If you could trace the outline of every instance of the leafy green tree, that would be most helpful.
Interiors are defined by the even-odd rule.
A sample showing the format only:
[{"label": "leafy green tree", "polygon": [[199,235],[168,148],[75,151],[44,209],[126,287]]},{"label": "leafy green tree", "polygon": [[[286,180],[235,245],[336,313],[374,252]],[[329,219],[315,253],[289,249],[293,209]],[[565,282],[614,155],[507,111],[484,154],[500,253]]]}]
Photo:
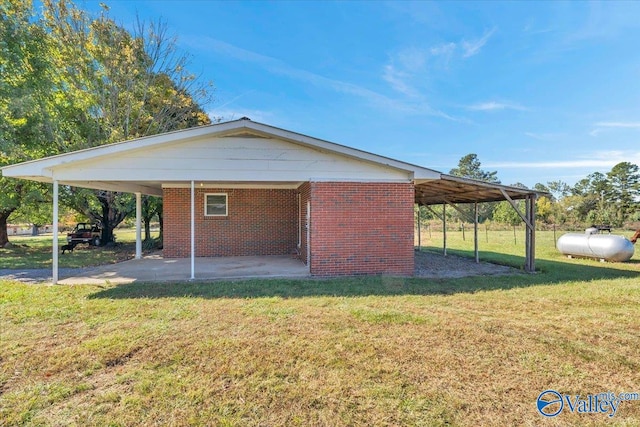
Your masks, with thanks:
[{"label": "leafy green tree", "polygon": [[[154,218],[158,218],[158,221],[162,224],[163,213],[162,212],[163,208],[162,199],[158,197],[150,196],[143,196],[142,201],[142,221],[144,225],[144,241],[148,243],[151,239],[151,223]],[[162,242],[162,227],[160,228],[161,234],[158,241]]]},{"label": "leafy green tree", "polygon": [[590,174],[585,178],[577,182],[571,190],[575,197],[574,200],[582,200],[577,206],[577,210],[580,214],[580,220],[594,224],[599,223],[611,223],[613,218],[612,215],[612,207],[610,203],[611,189],[610,183],[605,175],[599,172],[595,172]]},{"label": "leafy green tree", "polygon": [[[501,183],[497,177],[497,171],[486,171],[481,168],[481,163],[476,154],[471,153],[465,156],[460,159],[457,167],[450,170],[451,175],[474,179],[487,182],[496,183]],[[481,203],[478,208],[478,214],[479,222],[483,222],[487,219],[491,219],[496,205],[495,201],[487,203]],[[473,206],[467,206],[459,207],[466,214],[462,215],[456,210],[452,215],[461,221],[466,222],[473,218],[474,214]]]},{"label": "leafy green tree", "polygon": [[[496,207],[493,213],[493,217],[494,221],[505,224],[512,225],[517,225],[523,222],[518,214],[513,208],[509,202],[505,200],[497,203]],[[524,201],[519,200],[515,202],[521,212],[524,212]]]},{"label": "leafy green tree", "polygon": [[611,196],[611,201],[616,205],[616,221],[618,226],[620,226],[636,214],[640,209],[640,168],[636,165],[629,162],[621,162],[614,166],[607,175],[608,183]]},{"label": "leafy green tree", "polygon": [[[0,166],[16,163],[57,153],[64,148],[67,139],[66,129],[60,125],[60,119],[65,113],[68,106],[54,95],[59,89],[56,64],[51,60],[58,55],[50,37],[35,18],[31,1],[13,0],[0,0]],[[46,187],[41,184],[8,178],[0,176],[0,248],[8,242],[6,227],[9,217],[15,212],[21,209],[25,211],[25,204],[33,203],[34,212],[43,197],[34,197],[39,193],[46,193]]]},{"label": "leafy green tree", "polygon": [[[511,225],[519,225],[522,221],[521,217],[518,214],[509,201],[505,200],[497,204],[493,212],[493,218],[495,221]],[[525,213],[525,202],[522,200],[517,200],[515,203],[521,213]],[[518,183],[512,184],[510,186],[524,189],[528,188],[523,184],[519,182]]]},{"label": "leafy green tree", "polygon": [[16,221],[20,223],[28,223],[32,225],[32,235],[37,235],[40,227],[51,223],[52,217],[52,203],[51,186],[39,185],[33,185],[26,188],[30,189],[23,194],[21,206],[15,210],[11,217],[12,221]]},{"label": "leafy green tree", "polygon": [[[45,22],[61,53],[58,57],[58,66],[65,71],[66,96],[70,103],[85,107],[67,120],[77,124],[80,137],[76,139],[76,149],[106,144],[209,123],[209,119],[200,106],[210,100],[210,85],[200,83],[196,77],[187,71],[187,57],[179,52],[174,38],[169,37],[163,24],[146,24],[139,22],[132,34],[109,18],[106,6],[98,17],[93,18],[69,1],[45,0]],[[113,241],[113,229],[136,208],[131,194],[71,188],[63,188],[63,201],[92,220],[102,224],[102,243]]]},{"label": "leafy green tree", "polygon": [[533,188],[535,191],[547,193],[551,194],[551,191],[548,186],[541,183],[536,183]]},{"label": "leafy green tree", "polygon": [[450,170],[450,174],[452,175],[469,178],[492,183],[501,183],[497,177],[497,171],[486,171],[481,168],[481,163],[476,154],[470,153],[460,159],[457,167]]},{"label": "leafy green tree", "polygon": [[554,210],[553,207],[553,203],[547,196],[541,196],[536,201],[536,214],[539,219],[545,223],[549,223],[553,222],[553,214]]},{"label": "leafy green tree", "polygon": [[566,183],[560,180],[555,180],[557,181],[552,181],[548,182],[548,186],[547,187],[551,193],[555,201],[559,200],[571,194],[571,187]]}]

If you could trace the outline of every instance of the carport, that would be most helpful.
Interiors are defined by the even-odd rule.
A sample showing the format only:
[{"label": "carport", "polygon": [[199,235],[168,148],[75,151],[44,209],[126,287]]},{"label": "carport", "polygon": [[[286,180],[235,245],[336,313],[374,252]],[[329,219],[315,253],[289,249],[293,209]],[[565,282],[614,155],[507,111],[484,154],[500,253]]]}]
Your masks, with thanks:
[{"label": "carport", "polygon": [[[468,215],[458,207],[458,204],[473,204],[474,208],[472,218],[466,218],[474,224],[474,246],[475,260],[479,263],[478,238],[478,203],[489,202],[508,201],[520,217],[526,226],[525,241],[525,261],[524,268],[526,272],[535,272],[535,202],[539,193],[528,189],[491,183],[445,174],[441,174],[441,179],[421,182],[416,181],[415,188],[415,202],[420,206],[426,206],[435,216],[440,217],[430,206],[437,205],[443,205],[442,219],[444,226],[443,252],[445,256],[447,250],[446,241],[446,207],[450,206],[460,212],[464,216]],[[525,212],[521,212],[517,205],[515,200],[525,200]]]}]

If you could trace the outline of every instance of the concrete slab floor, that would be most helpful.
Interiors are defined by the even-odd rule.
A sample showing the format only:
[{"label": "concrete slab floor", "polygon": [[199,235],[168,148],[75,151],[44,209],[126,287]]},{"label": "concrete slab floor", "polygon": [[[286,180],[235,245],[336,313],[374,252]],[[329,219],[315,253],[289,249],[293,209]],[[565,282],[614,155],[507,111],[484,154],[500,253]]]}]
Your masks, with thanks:
[{"label": "concrete slab floor", "polygon": [[[185,281],[190,280],[191,270],[191,258],[164,258],[160,255],[150,255],[138,260],[132,260],[83,270],[81,274],[68,277],[60,277],[59,284],[104,284],[108,282],[114,284],[123,284],[137,282],[152,282]],[[309,269],[305,264],[291,256],[243,256],[233,257],[195,258],[195,281],[211,280],[249,278],[304,277],[309,276]]]}]

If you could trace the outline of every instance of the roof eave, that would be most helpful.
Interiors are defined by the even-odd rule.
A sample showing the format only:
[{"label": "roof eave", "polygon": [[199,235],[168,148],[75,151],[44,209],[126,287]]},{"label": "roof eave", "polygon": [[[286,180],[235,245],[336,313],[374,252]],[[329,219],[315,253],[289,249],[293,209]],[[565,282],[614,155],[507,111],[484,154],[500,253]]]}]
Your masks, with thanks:
[{"label": "roof eave", "polygon": [[265,136],[279,138],[319,150],[324,150],[352,158],[367,161],[384,167],[388,167],[407,172],[408,179],[440,179],[440,172],[328,141],[323,140],[242,118],[238,120],[208,125],[125,141],[110,144],[57,155],[7,166],[1,168],[4,176],[29,179],[38,174],[53,179],[54,169],[69,163],[95,159],[99,157],[168,144],[179,141],[184,142],[189,140],[208,136],[215,137],[230,136],[247,130]]}]

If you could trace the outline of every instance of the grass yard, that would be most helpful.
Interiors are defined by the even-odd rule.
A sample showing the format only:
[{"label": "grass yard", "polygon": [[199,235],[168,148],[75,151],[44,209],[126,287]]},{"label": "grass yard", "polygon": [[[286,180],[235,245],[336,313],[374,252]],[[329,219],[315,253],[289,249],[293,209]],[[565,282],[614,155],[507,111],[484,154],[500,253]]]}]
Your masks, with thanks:
[{"label": "grass yard", "polygon": [[[135,254],[135,230],[116,230],[117,245],[105,247],[96,247],[85,244],[80,244],[76,246],[73,253],[59,254],[59,268],[73,268],[95,266],[118,262],[134,258]],[[0,269],[43,268],[51,268],[52,264],[52,235],[46,235],[37,237],[25,236],[10,237],[10,242],[15,246],[9,249],[0,248]],[[66,245],[66,234],[59,234],[59,246]],[[153,238],[157,237],[157,233],[152,233]]]},{"label": "grass yard", "polygon": [[[640,401],[621,402],[615,415],[571,413],[567,408],[555,418],[545,420],[536,410],[536,397],[546,389],[581,396],[603,392],[640,392],[640,258],[637,253],[629,264],[609,264],[591,260],[564,259],[554,250],[552,233],[538,233],[539,274],[436,280],[377,277],[324,280],[276,280],[231,282],[105,286],[53,286],[0,282],[0,425],[288,425],[455,425],[511,425],[640,426]],[[489,233],[489,243],[480,239],[481,259],[521,266],[524,237],[513,245],[513,233],[503,238]],[[474,249],[470,232],[463,241],[460,233],[448,233],[450,252],[467,255]],[[440,242],[434,232],[430,240],[423,234],[426,250],[438,250]]]},{"label": "grass yard", "polygon": [[[523,226],[517,227],[515,232],[511,230],[486,230],[483,225],[479,225],[478,234],[478,241],[480,260],[520,268],[524,267],[525,245],[525,231]],[[568,232],[559,230],[554,236],[554,231],[536,231],[536,269],[545,273],[555,274],[557,263],[561,262],[560,269],[564,269],[566,260],[557,250],[555,245],[558,238]],[[587,267],[598,267],[594,270],[591,268],[575,269],[574,273],[583,276],[584,280],[589,280],[597,269],[604,266],[617,269],[623,269],[640,272],[640,241],[636,246],[634,255],[629,263],[604,264],[592,259],[574,259],[569,265],[581,265]],[[474,258],[474,250],[473,229],[467,224],[465,234],[460,231],[447,231],[447,253]],[[443,235],[441,231],[432,231],[422,230],[421,242],[423,250],[442,253],[443,243]],[[615,230],[612,234],[622,235],[630,239],[634,232],[630,230]],[[414,244],[418,245],[417,232]],[[577,234],[584,231],[572,231]],[[567,277],[563,273],[562,277]]]}]

